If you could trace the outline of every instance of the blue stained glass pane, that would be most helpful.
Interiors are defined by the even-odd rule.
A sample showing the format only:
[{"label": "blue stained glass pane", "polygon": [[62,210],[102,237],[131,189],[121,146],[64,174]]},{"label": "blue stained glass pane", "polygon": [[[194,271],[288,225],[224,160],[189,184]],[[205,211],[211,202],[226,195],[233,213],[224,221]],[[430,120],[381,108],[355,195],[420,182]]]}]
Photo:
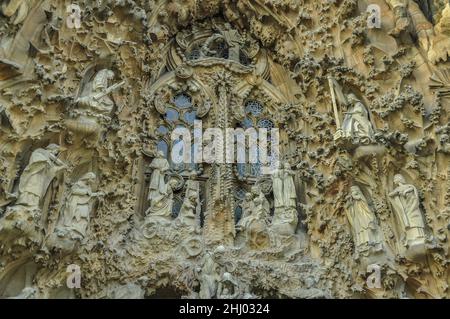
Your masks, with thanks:
[{"label": "blue stained glass pane", "polygon": [[161,127],[158,127],[157,131],[162,134],[167,134],[169,132],[168,128],[164,126],[159,126]]},{"label": "blue stained glass pane", "polygon": [[239,176],[243,177],[245,176],[246,168],[246,164],[238,163],[237,166],[237,171]]},{"label": "blue stained glass pane", "polygon": [[175,198],[172,208],[172,217],[175,218],[178,216],[182,206],[182,202],[180,200],[176,199]]},{"label": "blue stained glass pane", "polygon": [[236,196],[237,198],[242,200],[243,199],[245,198],[246,191],[242,188],[238,188],[236,191]]},{"label": "blue stained glass pane", "polygon": [[166,112],[166,118],[167,120],[172,122],[177,120],[179,119],[179,115],[178,111],[177,111],[173,109],[169,108]]},{"label": "blue stained glass pane", "polygon": [[237,206],[235,209],[235,221],[236,223],[241,219],[243,211],[241,206]]},{"label": "blue stained glass pane", "polygon": [[194,124],[194,122],[196,118],[196,112],[194,111],[190,111],[192,112],[188,112],[184,114],[184,119],[187,123],[192,124]]},{"label": "blue stained glass pane", "polygon": [[246,129],[252,127],[253,127],[253,123],[251,119],[247,118],[245,118],[242,122],[241,124],[244,129]]},{"label": "blue stained glass pane", "polygon": [[254,164],[250,164],[250,174],[253,176],[260,176],[261,174],[261,165],[258,163]]},{"label": "blue stained glass pane", "polygon": [[188,56],[188,60],[195,60],[199,58],[200,56],[200,50],[196,49],[195,49],[193,50],[192,50]]},{"label": "blue stained glass pane", "polygon": [[190,96],[186,94],[182,93],[177,95],[173,98],[173,102],[177,108],[188,108],[192,106],[192,100]]},{"label": "blue stained glass pane", "polygon": [[274,127],[274,123],[270,120],[266,119],[263,119],[258,122],[258,127],[263,128],[265,128],[270,129]]}]

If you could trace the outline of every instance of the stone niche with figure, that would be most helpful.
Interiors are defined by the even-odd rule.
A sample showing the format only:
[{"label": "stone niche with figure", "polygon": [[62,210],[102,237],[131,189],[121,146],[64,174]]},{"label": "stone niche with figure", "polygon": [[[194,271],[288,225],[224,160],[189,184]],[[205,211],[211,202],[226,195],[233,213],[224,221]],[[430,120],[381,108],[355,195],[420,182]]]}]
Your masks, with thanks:
[{"label": "stone niche with figure", "polygon": [[[449,154],[450,68],[449,54],[450,6],[444,1],[389,0],[327,1],[243,1],[181,0],[91,1],[78,8],[56,0],[3,0],[0,7],[0,298],[373,298],[450,298],[448,267],[450,216]],[[81,289],[67,288],[72,269],[82,272]],[[379,14],[379,25],[368,20],[368,11]],[[227,132],[233,132],[231,142],[221,143]],[[371,284],[375,268],[379,285]],[[236,151],[228,154],[226,145]]]}]

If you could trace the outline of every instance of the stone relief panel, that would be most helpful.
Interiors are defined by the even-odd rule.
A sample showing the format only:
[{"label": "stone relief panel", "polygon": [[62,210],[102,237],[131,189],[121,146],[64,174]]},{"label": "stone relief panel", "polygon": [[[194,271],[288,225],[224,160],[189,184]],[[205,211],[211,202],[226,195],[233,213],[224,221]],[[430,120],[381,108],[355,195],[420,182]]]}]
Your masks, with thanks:
[{"label": "stone relief panel", "polygon": [[[82,15],[68,9],[70,1],[3,0],[0,5],[0,298],[147,298],[163,296],[201,298],[449,298],[448,243],[450,224],[449,32],[450,6],[441,0],[427,7],[412,0],[337,1],[178,1],[77,1]],[[211,145],[225,155],[220,137],[229,130],[247,132],[277,129],[278,139],[271,135],[266,146],[279,148],[279,154],[269,154],[269,172],[265,172],[259,153],[256,162],[225,161],[204,159]],[[367,5],[377,5],[381,12],[379,29],[367,27]],[[82,288],[67,287],[67,268],[74,265],[81,271]],[[380,286],[366,284],[374,265],[380,270]],[[247,143],[244,135],[243,149],[250,154],[257,143]],[[187,155],[187,161],[176,162],[179,154]],[[68,19],[81,19],[69,24]]]}]

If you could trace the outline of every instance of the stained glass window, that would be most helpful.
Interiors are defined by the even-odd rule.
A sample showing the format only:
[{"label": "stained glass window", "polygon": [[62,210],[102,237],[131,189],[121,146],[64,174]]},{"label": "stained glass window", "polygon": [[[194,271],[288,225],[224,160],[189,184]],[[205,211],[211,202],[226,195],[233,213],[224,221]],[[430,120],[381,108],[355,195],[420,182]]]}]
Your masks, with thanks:
[{"label": "stained glass window", "polygon": [[175,198],[173,203],[172,210],[172,217],[175,218],[178,216],[182,206],[182,202],[179,198]]},{"label": "stained glass window", "polygon": [[263,107],[259,102],[251,100],[251,101],[246,102],[245,107],[246,114],[247,113],[249,113],[254,116],[258,116],[262,113],[263,109]]},{"label": "stained glass window", "polygon": [[[171,136],[173,128],[185,128],[191,131],[191,145],[193,145],[194,139],[193,128],[194,122],[196,119],[196,113],[192,101],[192,97],[188,94],[183,92],[173,96],[171,100],[172,106],[167,108],[164,118],[166,125],[161,125],[157,128],[157,132],[163,136],[165,141],[171,141]],[[171,151],[173,150],[174,146],[181,142],[182,138],[174,141],[170,147],[167,142],[161,141],[161,145],[158,144],[158,148],[163,148],[173,170],[180,172],[187,170],[195,169],[196,165],[193,163],[172,163],[172,156]],[[194,153],[191,148],[191,158],[193,159]],[[182,158],[183,154],[176,154]]]},{"label": "stained glass window", "polygon": [[167,143],[163,140],[160,140],[157,145],[157,149],[158,151],[162,151],[167,158],[168,155],[168,147]]},{"label": "stained glass window", "polygon": [[265,119],[261,119],[260,121],[259,119],[257,126],[260,128],[265,128],[270,129],[274,128],[274,124],[271,120]]},{"label": "stained glass window", "polygon": [[173,99],[173,102],[177,108],[183,108],[181,109],[193,107],[192,106],[192,100],[190,96],[186,94],[182,93],[181,94],[177,94]]},{"label": "stained glass window", "polygon": [[179,115],[178,111],[175,110],[171,108],[170,108],[168,109],[167,109],[165,117],[169,122],[174,122],[178,120],[179,119]]},{"label": "stained glass window", "polygon": [[168,133],[169,132],[168,128],[162,125],[158,127],[157,131],[161,134],[163,134],[163,135]]},{"label": "stained glass window", "polygon": [[[264,108],[263,104],[258,101],[254,100],[250,100],[245,103],[244,107],[245,111],[245,117],[240,126],[244,129],[252,128],[252,127],[256,129],[261,128],[265,128],[269,130],[273,129],[275,126],[273,121],[264,117]],[[255,177],[260,176],[262,172],[261,169],[262,165],[259,161],[259,155],[258,158],[258,163],[237,164],[237,172],[240,177]],[[268,131],[269,145],[273,138]],[[271,157],[270,150],[268,150],[269,161],[272,162]]]},{"label": "stained glass window", "polygon": [[237,223],[242,217],[243,211],[241,206],[236,206],[235,211],[235,222]]}]

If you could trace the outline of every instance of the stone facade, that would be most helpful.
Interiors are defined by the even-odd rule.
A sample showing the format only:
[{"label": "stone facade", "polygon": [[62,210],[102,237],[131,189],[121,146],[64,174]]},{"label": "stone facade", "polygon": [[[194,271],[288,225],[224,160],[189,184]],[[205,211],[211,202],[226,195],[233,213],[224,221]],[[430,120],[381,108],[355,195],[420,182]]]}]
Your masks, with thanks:
[{"label": "stone facade", "polygon": [[[310,0],[102,0],[0,0],[0,297],[10,298],[366,298],[450,298],[448,258],[450,221],[450,63],[450,7],[445,1],[373,0],[314,1]],[[171,158],[171,133],[176,127],[194,131],[194,120],[201,120],[204,128],[279,128],[280,159],[274,174],[262,174],[259,164],[205,163],[174,164]]]}]

